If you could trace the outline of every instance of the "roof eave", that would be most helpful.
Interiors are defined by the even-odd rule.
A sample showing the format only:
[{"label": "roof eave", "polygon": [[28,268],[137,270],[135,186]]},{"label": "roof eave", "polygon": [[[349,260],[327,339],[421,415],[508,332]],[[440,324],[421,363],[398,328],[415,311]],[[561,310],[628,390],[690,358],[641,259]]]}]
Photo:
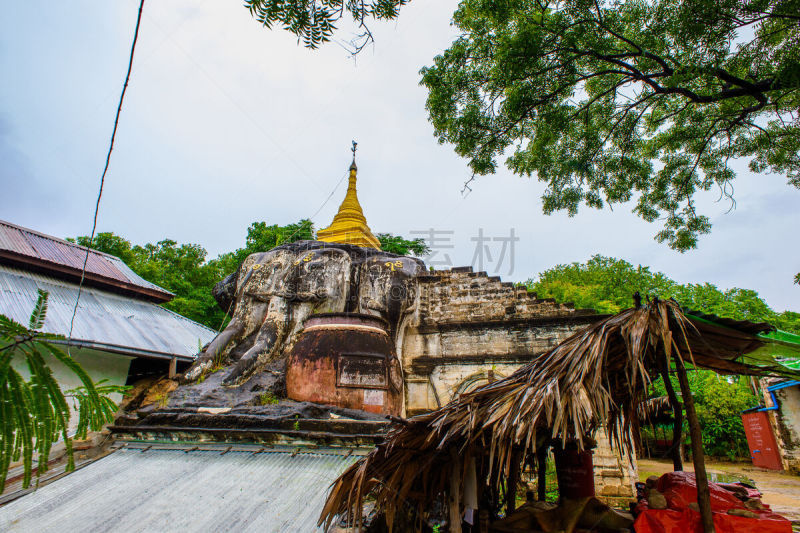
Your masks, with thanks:
[{"label": "roof eave", "polygon": [[61,339],[50,339],[50,343],[87,349],[92,349],[122,355],[134,357],[141,357],[151,359],[170,360],[174,358],[182,362],[194,362],[195,356],[154,351],[138,348],[86,340],[72,339],[73,340]]},{"label": "roof eave", "polygon": [[[173,294],[167,291],[151,289],[137,285],[108,278],[86,271],[84,275],[84,283],[96,287],[127,295],[135,295],[158,304],[168,302],[175,298]],[[71,281],[79,281],[81,277],[81,270],[42,259],[21,254],[6,250],[0,250],[0,262],[14,266],[22,266]]]}]

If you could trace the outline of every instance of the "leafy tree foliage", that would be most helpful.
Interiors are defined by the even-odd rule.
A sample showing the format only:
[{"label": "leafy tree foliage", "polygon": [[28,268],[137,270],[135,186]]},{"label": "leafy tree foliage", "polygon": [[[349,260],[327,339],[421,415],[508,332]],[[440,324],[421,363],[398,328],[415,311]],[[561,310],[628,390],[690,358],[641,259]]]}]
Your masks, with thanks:
[{"label": "leafy tree foliage", "polygon": [[682,252],[696,246],[698,236],[710,231],[710,220],[695,209],[695,195],[700,191],[717,190],[732,201],[734,172],[728,164],[732,159],[747,158],[753,171],[785,174],[792,185],[800,188],[800,0],[622,0],[615,2],[579,0],[463,0],[453,18],[462,35],[428,68],[422,69],[422,83],[430,90],[427,105],[439,141],[452,143],[477,176],[494,173],[501,156],[513,173],[536,177],[548,185],[542,199],[545,213],[564,209],[573,216],[582,204],[594,208],[636,200],[634,212],[647,221],[665,220],[657,239]]},{"label": "leafy tree foliage", "polygon": [[800,313],[789,311],[777,313],[753,290],[737,288],[721,290],[711,283],[681,285],[659,272],[653,272],[647,267],[639,265],[635,267],[627,261],[596,255],[585,263],[576,263],[556,266],[541,273],[537,279],[529,279],[525,285],[541,297],[551,297],[562,302],[572,301],[577,307],[595,309],[602,313],[616,313],[633,305],[632,294],[638,290],[640,294],[668,298],[673,297],[686,308],[740,320],[764,321],[786,331],[800,333]]},{"label": "leafy tree foliage", "polygon": [[[758,405],[760,400],[751,390],[749,377],[741,376],[721,376],[709,370],[698,369],[688,373],[689,382],[695,402],[697,416],[702,429],[704,450],[707,454],[732,460],[750,456],[740,412]],[[667,392],[660,378],[654,385],[653,396],[664,396]],[[680,391],[676,376],[671,376],[674,391]],[[688,427],[683,430],[683,436],[689,436]]]},{"label": "leafy tree foliage", "polygon": [[[214,259],[207,260],[207,251],[198,244],[178,244],[175,240],[166,239],[154,244],[134,245],[124,238],[109,232],[98,233],[91,244],[86,236],[70,239],[80,244],[119,257],[139,276],[166,289],[175,294],[175,298],[163,306],[213,329],[218,329],[226,322],[226,316],[214,299],[211,292],[213,286],[229,274],[236,271],[247,256],[253,253],[267,251],[282,244],[315,238],[315,229],[311,220],[303,219],[296,223],[285,225],[269,225],[265,222],[254,222],[248,227],[244,247],[225,253]],[[426,255],[429,251],[423,239],[408,240],[388,233],[377,234],[386,251],[402,255]]]},{"label": "leafy tree foliage", "polygon": [[[106,395],[125,391],[125,387],[95,384],[76,361],[50,342],[58,337],[40,332],[44,325],[47,308],[48,293],[39,289],[39,297],[26,327],[5,316],[0,314],[0,494],[3,490],[10,463],[21,459],[23,467],[23,488],[27,488],[31,482],[34,454],[38,454],[36,475],[45,473],[52,444],[60,437],[64,440],[68,460],[66,470],[74,469],[72,442],[68,430],[71,413],[68,402],[71,397],[78,414],[77,436],[84,439],[88,430],[99,431],[105,423],[112,421],[118,406]],[[51,360],[58,361],[81,380],[82,387],[65,393],[60,389],[49,366]],[[26,364],[29,375],[27,379],[11,364],[16,361]]]},{"label": "leafy tree foliage", "polygon": [[[776,313],[752,290],[735,288],[724,291],[709,283],[680,285],[661,272],[652,272],[647,266],[635,266],[624,260],[595,255],[585,263],[575,263],[557,266],[542,272],[536,280],[528,280],[527,286],[541,297],[552,297],[561,302],[572,301],[578,307],[595,309],[604,313],[616,313],[633,305],[632,294],[637,290],[644,296],[673,297],[687,308],[737,319],[768,322],[783,330],[800,333],[800,313],[790,312]],[[759,398],[751,391],[748,377],[720,376],[711,371],[696,370],[689,372],[689,380],[699,421],[703,431],[703,443],[705,452],[711,455],[731,459],[748,456],[747,443],[740,415],[741,411],[759,404]],[[660,377],[653,385],[652,396],[666,396],[666,391]],[[680,391],[676,376],[671,376],[674,391]],[[688,425],[683,432],[685,439],[689,436]]]},{"label": "leafy tree foliage", "polygon": [[284,226],[274,225],[268,225],[264,222],[254,222],[249,226],[244,247],[221,255],[213,261],[224,276],[235,271],[249,254],[267,251],[279,245],[302,240],[312,240],[316,237],[313,223],[306,218],[296,223]]},{"label": "leafy tree foliage", "polygon": [[430,249],[427,245],[424,239],[420,238],[411,240],[407,240],[402,237],[386,233],[380,233],[376,235],[380,243],[382,250],[391,253],[401,255],[414,255],[418,257],[424,256],[430,254]]},{"label": "leafy tree foliage", "polygon": [[[170,310],[215,329],[224,321],[224,313],[218,306],[211,294],[211,288],[225,275],[221,270],[221,265],[211,262],[206,262],[207,251],[198,244],[178,244],[175,240],[165,239],[155,244],[133,245],[127,240],[112,233],[104,232],[96,235],[91,247],[100,251],[120,257],[129,267],[141,277],[166,289],[175,294],[174,299],[163,305]],[[89,237],[83,236],[76,239],[78,243],[84,246],[89,245]]]},{"label": "leafy tree foliage", "polygon": [[410,0],[294,0],[290,1],[280,0],[245,0],[245,5],[253,16],[265,27],[270,28],[276,25],[295,34],[308,48],[316,48],[325,42],[329,41],[336,29],[336,23],[349,14],[362,32],[352,42],[354,52],[358,52],[367,44],[372,41],[372,35],[367,24],[368,19],[392,19],[397,17],[400,8]]}]

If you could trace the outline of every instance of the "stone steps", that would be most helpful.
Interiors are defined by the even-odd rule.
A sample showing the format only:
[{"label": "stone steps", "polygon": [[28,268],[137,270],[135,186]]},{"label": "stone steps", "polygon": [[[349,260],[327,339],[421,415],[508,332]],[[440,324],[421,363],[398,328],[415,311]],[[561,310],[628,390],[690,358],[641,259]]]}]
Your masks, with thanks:
[{"label": "stone steps", "polygon": [[457,267],[452,269],[423,274],[419,277],[421,293],[420,304],[420,311],[423,322],[471,320],[478,321],[488,321],[512,318],[518,319],[568,316],[574,313],[582,316],[588,313],[584,310],[576,311],[571,303],[562,304],[556,303],[554,299],[541,299],[523,287],[519,287],[510,282],[505,282],[498,276],[491,276],[485,271],[476,272],[470,267]]}]

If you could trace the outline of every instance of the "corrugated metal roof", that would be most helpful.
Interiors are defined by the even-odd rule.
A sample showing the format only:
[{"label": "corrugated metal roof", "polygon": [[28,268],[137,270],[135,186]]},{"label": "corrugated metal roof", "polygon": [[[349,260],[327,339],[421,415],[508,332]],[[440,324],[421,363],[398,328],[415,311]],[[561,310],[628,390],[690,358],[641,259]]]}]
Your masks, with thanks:
[{"label": "corrugated metal roof", "polygon": [[[198,353],[198,345],[206,345],[217,333],[208,328],[153,303],[85,286],[81,293],[80,303],[75,319],[72,339],[100,345],[98,349],[120,347],[121,351],[140,351],[188,357]],[[26,325],[38,297],[37,288],[49,292],[48,309],[43,331],[66,336],[69,332],[70,322],[78,291],[77,284],[18,269],[0,265],[0,313]]]},{"label": "corrugated metal roof", "polygon": [[753,322],[745,320],[738,320],[694,310],[686,309],[685,312],[686,315],[710,322],[732,329],[746,333],[755,335],[764,332],[773,331],[777,328],[765,322]]},{"label": "corrugated metal roof", "polygon": [[313,532],[322,531],[316,524],[330,484],[356,459],[351,450],[306,450],[299,453],[272,451],[257,454],[250,451],[194,451],[170,449],[122,449],[0,508],[0,530],[18,532],[109,531],[132,532],[155,531],[203,531]]},{"label": "corrugated metal roof", "polygon": [[[86,258],[86,248],[79,245],[0,220],[0,254],[10,259],[24,262],[29,259],[45,269],[48,265],[57,268],[59,272],[67,272],[79,276]],[[107,280],[112,285],[124,285],[130,290],[143,289],[150,296],[155,296],[162,300],[169,300],[173,294],[156,285],[145,280],[136,274],[119,258],[94,250],[90,250],[86,265],[86,273],[95,281]]]}]

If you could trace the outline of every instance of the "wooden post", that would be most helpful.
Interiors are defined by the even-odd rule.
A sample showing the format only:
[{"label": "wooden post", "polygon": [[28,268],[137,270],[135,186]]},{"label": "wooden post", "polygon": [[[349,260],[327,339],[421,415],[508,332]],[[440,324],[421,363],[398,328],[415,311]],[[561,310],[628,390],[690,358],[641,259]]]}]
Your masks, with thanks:
[{"label": "wooden post", "polygon": [[536,451],[537,461],[537,499],[543,502],[546,498],[546,463],[548,448],[546,443],[540,446]]},{"label": "wooden post", "polygon": [[461,522],[460,504],[461,498],[460,493],[461,473],[460,462],[457,454],[455,450],[451,449],[452,470],[450,476],[450,484],[448,494],[449,522],[449,529],[450,533],[462,533]]},{"label": "wooden post", "polygon": [[176,376],[177,372],[177,359],[176,357],[172,357],[170,361],[168,373],[168,378],[172,379]]},{"label": "wooden post", "polygon": [[680,354],[674,356],[683,401],[686,411],[686,415],[689,423],[692,451],[698,498],[698,504],[705,533],[715,533],[710,501],[710,494],[704,460],[704,455],[702,443],[702,434],[697,417],[685,367]]},{"label": "wooden post", "polygon": [[489,533],[489,512],[485,509],[481,509],[478,514],[478,529],[479,533]]},{"label": "wooden post", "polygon": [[505,495],[506,505],[506,517],[507,517],[514,513],[516,506],[516,492],[519,480],[520,462],[519,452],[512,452],[511,467],[506,482],[506,491]]},{"label": "wooden post", "polygon": [[672,386],[667,369],[667,362],[662,367],[661,374],[673,413],[673,437],[671,446],[669,451],[673,461],[673,467],[674,471],[683,471],[681,452],[682,430],[683,418],[681,405]]}]

